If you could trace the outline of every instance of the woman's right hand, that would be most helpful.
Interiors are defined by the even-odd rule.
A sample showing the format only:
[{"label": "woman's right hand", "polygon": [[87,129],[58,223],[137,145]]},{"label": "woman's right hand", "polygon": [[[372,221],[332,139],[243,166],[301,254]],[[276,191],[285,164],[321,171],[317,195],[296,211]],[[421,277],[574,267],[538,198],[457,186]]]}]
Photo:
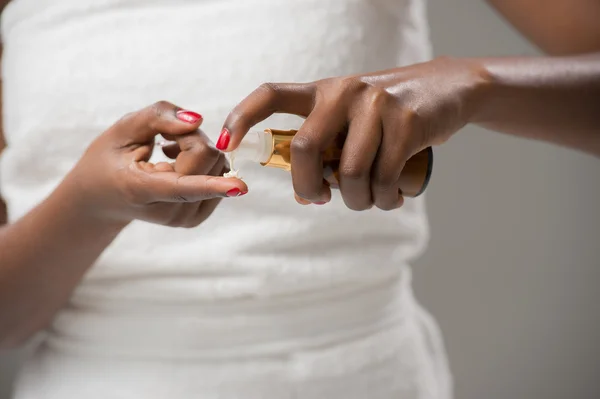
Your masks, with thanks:
[{"label": "woman's right hand", "polygon": [[[93,142],[61,186],[73,196],[78,196],[78,203],[84,208],[86,213],[104,219],[126,222],[136,219],[176,227],[195,227],[208,218],[222,198],[240,196],[248,192],[246,184],[238,179],[221,177],[228,167],[225,157],[199,129],[202,119],[199,114],[181,109],[167,102],[159,102],[137,112],[126,115]],[[167,156],[175,160],[171,163],[161,162],[155,164],[148,162],[154,148],[155,137],[158,133],[175,144],[162,148]]]}]

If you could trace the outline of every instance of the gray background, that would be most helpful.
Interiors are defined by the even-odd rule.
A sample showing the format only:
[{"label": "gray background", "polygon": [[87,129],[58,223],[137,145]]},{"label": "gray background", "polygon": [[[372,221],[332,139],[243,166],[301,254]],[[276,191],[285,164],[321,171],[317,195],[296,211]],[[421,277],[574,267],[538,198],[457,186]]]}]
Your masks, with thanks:
[{"label": "gray background", "polygon": [[[597,159],[547,145],[504,136],[469,127],[444,146],[437,149],[434,177],[428,195],[433,237],[429,251],[416,265],[415,281],[418,296],[438,319],[445,334],[455,378],[457,399],[507,399],[600,398],[600,312],[597,305],[600,301],[600,225],[600,163]],[[533,54],[534,50],[481,1],[457,0],[431,0],[430,5],[431,26],[436,53],[463,56]],[[0,399],[6,399],[17,353],[0,356]]]}]

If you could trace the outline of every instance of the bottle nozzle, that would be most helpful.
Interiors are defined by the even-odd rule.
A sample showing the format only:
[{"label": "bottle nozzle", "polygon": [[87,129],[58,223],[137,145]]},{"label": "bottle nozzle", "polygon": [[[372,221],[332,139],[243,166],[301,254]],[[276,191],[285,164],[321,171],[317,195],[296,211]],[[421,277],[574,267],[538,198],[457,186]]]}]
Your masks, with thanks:
[{"label": "bottle nozzle", "polygon": [[237,149],[233,151],[231,155],[237,161],[245,160],[264,164],[269,161],[272,153],[272,144],[273,142],[271,133],[266,132],[250,131],[244,138],[239,145]]}]

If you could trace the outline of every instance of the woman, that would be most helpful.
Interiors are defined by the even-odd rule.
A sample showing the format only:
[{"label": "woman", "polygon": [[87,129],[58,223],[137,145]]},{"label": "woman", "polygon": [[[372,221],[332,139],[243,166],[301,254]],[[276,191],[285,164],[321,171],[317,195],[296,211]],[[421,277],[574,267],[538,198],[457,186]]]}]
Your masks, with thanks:
[{"label": "woman", "polygon": [[[193,133],[201,122],[199,115],[164,102],[127,116],[94,141],[79,162],[78,157],[100,132],[125,113],[162,96],[204,114],[203,130],[216,133],[233,104],[262,81],[313,81],[329,76],[343,76],[425,61],[430,57],[424,5],[417,0],[244,2],[109,0],[16,0],[3,14],[6,148],[2,161],[2,189],[13,223],[2,230],[0,280],[2,341],[6,346],[25,339],[51,321],[48,336],[24,368],[15,393],[17,398],[173,397],[232,398],[450,398],[450,379],[438,330],[411,294],[408,262],[422,251],[428,236],[422,199],[409,200],[395,213],[384,213],[375,208],[359,213],[346,209],[367,209],[374,197],[377,208],[395,208],[402,199],[365,194],[372,189],[361,168],[355,185],[342,184],[342,198],[315,184],[313,140],[308,133],[325,130],[324,103],[298,102],[302,110],[286,107],[297,93],[314,95],[318,86],[356,81],[356,77],[301,86],[270,85],[252,94],[228,119],[218,146],[226,151],[235,147],[247,129],[274,109],[310,117],[301,134],[308,146],[296,146],[308,167],[294,167],[294,185],[302,202],[331,202],[323,207],[296,207],[288,175],[258,168],[243,171],[250,194],[219,203],[202,199],[246,193],[243,181],[208,178],[224,171],[223,157],[211,150],[204,136]],[[438,79],[426,88],[447,88],[455,96],[428,96],[430,100],[462,97],[443,84],[465,74],[463,64],[453,65],[449,76],[437,61],[416,68]],[[165,153],[178,158],[172,167],[157,153],[146,163],[155,133],[177,141],[179,148],[166,147]],[[347,91],[331,119],[355,124],[345,111],[369,98]],[[290,128],[302,124],[295,118],[283,117],[264,126]],[[405,155],[444,136],[417,139],[401,153]],[[193,226],[203,223],[195,230],[168,230],[158,224]],[[589,116],[578,131],[588,132],[594,121]],[[368,84],[382,83],[386,74],[374,74]],[[467,121],[448,124],[447,136]],[[395,173],[402,158],[387,172]]]}]

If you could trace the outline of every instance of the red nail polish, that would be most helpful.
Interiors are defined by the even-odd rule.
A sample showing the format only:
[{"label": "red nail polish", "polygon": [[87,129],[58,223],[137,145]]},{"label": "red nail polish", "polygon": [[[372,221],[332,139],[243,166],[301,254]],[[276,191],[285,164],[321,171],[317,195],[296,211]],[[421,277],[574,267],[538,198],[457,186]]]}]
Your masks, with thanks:
[{"label": "red nail polish", "polygon": [[324,205],[327,203],[325,202],[314,202],[315,205]]},{"label": "red nail polish", "polygon": [[248,193],[246,192],[248,191],[244,192],[237,188],[235,188],[230,190],[226,193],[227,197],[239,197],[244,195]]},{"label": "red nail polish", "polygon": [[192,124],[194,124],[203,119],[201,115],[197,113],[191,111],[183,110],[179,110],[176,114],[177,118],[182,121]]},{"label": "red nail polish", "polygon": [[227,149],[228,146],[230,141],[230,133],[225,127],[222,131],[220,136],[216,144],[216,148],[222,151]]}]

